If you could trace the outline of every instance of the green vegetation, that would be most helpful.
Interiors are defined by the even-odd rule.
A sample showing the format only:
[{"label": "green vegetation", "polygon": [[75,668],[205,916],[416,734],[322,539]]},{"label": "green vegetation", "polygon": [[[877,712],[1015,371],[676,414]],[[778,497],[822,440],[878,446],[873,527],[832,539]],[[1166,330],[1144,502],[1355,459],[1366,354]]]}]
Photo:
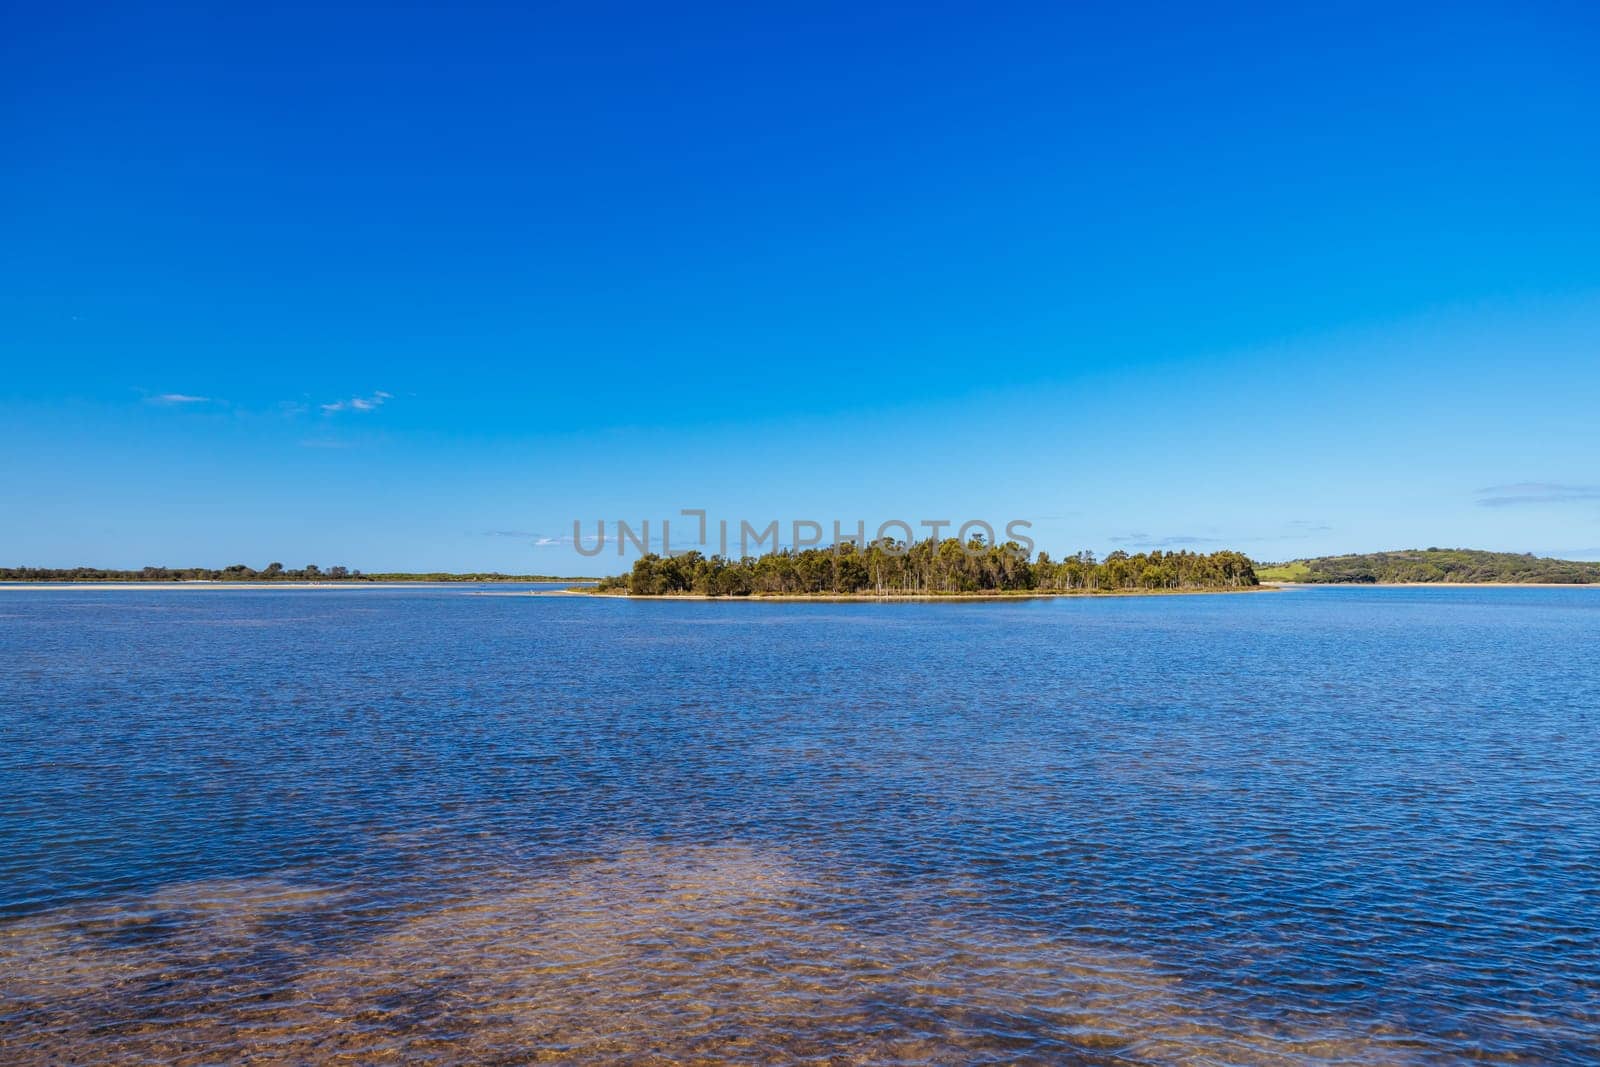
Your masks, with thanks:
[{"label": "green vegetation", "polygon": [[979,538],[964,546],[955,539],[926,540],[907,546],[899,542],[875,542],[862,548],[848,542],[833,547],[769,553],[736,561],[692,552],[668,558],[652,554],[637,560],[629,574],[603,579],[594,591],[647,596],[676,595],[733,596],[770,595],[810,595],[925,596],[932,595],[1238,589],[1259,585],[1251,560],[1236,552],[1128,554],[1117,550],[1100,562],[1088,551],[1056,562],[1043,552],[1035,561],[1016,544],[987,545]]},{"label": "green vegetation", "polygon": [[1256,571],[1258,578],[1265,582],[1299,582],[1308,580],[1309,569],[1305,561],[1292,561],[1287,563],[1273,564],[1257,564]]},{"label": "green vegetation", "polygon": [[222,569],[146,567],[136,571],[83,567],[58,569],[25,567],[0,569],[0,582],[88,582],[111,583],[167,582],[351,582],[540,582],[585,580],[543,575],[509,575],[497,573],[365,573],[338,565],[324,570],[313,563],[299,569],[288,569],[275,561],[259,571],[242,564],[236,564]]},{"label": "green vegetation", "polygon": [[1257,572],[1261,579],[1313,583],[1539,583],[1584,584],[1600,582],[1600,562],[1565,561],[1526,554],[1500,553],[1474,550],[1429,548],[1425,549],[1323,557],[1264,567]]}]

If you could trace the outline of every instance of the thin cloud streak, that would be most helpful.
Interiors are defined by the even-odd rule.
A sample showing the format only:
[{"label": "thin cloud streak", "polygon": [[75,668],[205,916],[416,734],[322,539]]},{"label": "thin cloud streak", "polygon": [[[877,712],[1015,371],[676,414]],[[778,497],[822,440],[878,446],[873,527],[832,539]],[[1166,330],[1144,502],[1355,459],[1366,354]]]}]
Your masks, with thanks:
[{"label": "thin cloud streak", "polygon": [[211,403],[213,398],[202,396],[179,393],[166,393],[146,398],[148,403],[164,406],[178,406]]},{"label": "thin cloud streak", "polygon": [[1595,561],[1600,560],[1600,547],[1549,549],[1536,551],[1536,555],[1544,557],[1567,560],[1584,561]]},{"label": "thin cloud streak", "polygon": [[383,405],[387,400],[391,399],[393,394],[380,390],[366,397],[354,397],[350,399],[321,404],[321,409],[324,413],[331,414],[346,410],[364,412],[372,411]]},{"label": "thin cloud streak", "polygon": [[1531,505],[1593,502],[1600,501],[1600,486],[1536,482],[1526,482],[1487,487],[1478,491],[1479,498],[1477,502],[1480,506],[1495,508]]},{"label": "thin cloud streak", "polygon": [[1167,548],[1218,544],[1222,543],[1221,539],[1186,535],[1181,535],[1156,538],[1144,533],[1132,533],[1110,538],[1113,544],[1138,547]]},{"label": "thin cloud streak", "polygon": [[542,535],[536,532],[517,530],[490,530],[481,532],[484,537],[508,538],[526,541],[532,547],[554,547],[571,544],[571,537],[551,537]]}]

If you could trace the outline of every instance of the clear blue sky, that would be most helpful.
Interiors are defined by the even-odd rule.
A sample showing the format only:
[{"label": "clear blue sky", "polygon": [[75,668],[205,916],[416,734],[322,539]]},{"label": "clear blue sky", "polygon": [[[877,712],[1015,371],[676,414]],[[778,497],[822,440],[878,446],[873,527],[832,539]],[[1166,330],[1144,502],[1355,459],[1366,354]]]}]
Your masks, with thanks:
[{"label": "clear blue sky", "polygon": [[849,4],[418,6],[13,6],[0,42],[0,399],[0,563],[51,565],[343,563],[354,567],[593,571],[565,546],[573,518],[658,518],[694,506],[728,518],[1028,518],[1045,549],[1231,545],[1262,559],[1435,544],[1600,556],[1600,15],[1584,4],[1205,7]]}]

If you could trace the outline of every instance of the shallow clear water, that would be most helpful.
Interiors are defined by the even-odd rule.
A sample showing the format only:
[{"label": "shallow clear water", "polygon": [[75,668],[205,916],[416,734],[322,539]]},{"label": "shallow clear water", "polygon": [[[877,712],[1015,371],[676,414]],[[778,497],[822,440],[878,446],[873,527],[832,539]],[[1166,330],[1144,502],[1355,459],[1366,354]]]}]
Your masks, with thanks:
[{"label": "shallow clear water", "polygon": [[0,1062],[400,1062],[1282,1062],[1594,1061],[1600,1035],[1600,589],[1325,589],[1249,595],[945,604],[637,603],[564,597],[481,596],[455,590],[0,590]]}]

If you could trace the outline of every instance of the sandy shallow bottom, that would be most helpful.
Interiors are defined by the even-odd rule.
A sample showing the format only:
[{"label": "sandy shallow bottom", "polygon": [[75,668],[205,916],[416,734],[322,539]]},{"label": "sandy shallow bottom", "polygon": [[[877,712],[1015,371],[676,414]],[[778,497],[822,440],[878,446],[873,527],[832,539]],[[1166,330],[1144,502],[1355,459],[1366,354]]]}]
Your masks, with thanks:
[{"label": "sandy shallow bottom", "polygon": [[977,891],[957,883],[907,887],[908,899],[863,903],[825,877],[755,848],[627,844],[547,872],[479,871],[430,901],[368,908],[338,892],[272,878],[174,885],[151,895],[41,913],[0,926],[0,1059],[14,1065],[73,1063],[643,1063],[778,1063],[1163,1062],[1167,1063],[1404,1062],[1416,1046],[1396,1030],[1317,1015],[1287,1016],[1270,1028],[1231,1017],[1226,1007],[1185,989],[1180,974],[1136,953],[968,916]]}]

